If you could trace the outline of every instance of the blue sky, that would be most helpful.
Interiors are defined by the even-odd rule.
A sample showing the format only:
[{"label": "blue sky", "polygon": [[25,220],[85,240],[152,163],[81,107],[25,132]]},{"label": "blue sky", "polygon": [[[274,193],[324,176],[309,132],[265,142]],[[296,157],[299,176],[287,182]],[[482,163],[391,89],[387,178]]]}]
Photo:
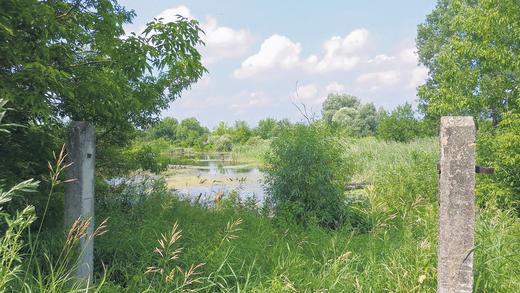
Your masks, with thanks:
[{"label": "blue sky", "polygon": [[416,27],[436,5],[434,0],[358,1],[239,1],[235,0],[219,1],[135,1],[124,0],[119,3],[137,12],[134,23],[127,26],[125,30],[139,32],[145,23],[156,17],[162,17],[166,20],[173,19],[177,13],[199,20],[206,33],[204,39],[206,46],[201,49],[204,64],[209,71],[200,81],[187,91],[164,112],[162,116],[173,116],[179,119],[195,117],[211,129],[220,120],[230,124],[237,120],[244,120],[253,126],[259,120],[266,117],[283,118],[299,121],[301,117],[293,103],[305,104],[308,110],[319,115],[323,99],[331,92],[353,94],[365,102],[373,102],[376,106],[391,109],[400,103],[416,101],[416,87],[426,79],[427,70],[417,64],[415,49]]}]

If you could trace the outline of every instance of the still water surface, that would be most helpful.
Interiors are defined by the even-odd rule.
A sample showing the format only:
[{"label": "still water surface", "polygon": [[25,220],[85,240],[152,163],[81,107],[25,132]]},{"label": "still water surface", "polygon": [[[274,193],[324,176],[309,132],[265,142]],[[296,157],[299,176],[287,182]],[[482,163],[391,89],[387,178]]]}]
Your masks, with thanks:
[{"label": "still water surface", "polygon": [[168,171],[164,175],[170,189],[177,191],[181,196],[202,202],[209,202],[214,201],[215,197],[223,192],[227,194],[230,191],[237,191],[241,199],[245,199],[254,197],[259,202],[263,201],[264,193],[263,181],[264,177],[258,165],[254,164],[238,162],[232,159],[231,155],[227,153],[210,154],[200,153],[191,153],[179,157],[175,165],[171,165]]}]

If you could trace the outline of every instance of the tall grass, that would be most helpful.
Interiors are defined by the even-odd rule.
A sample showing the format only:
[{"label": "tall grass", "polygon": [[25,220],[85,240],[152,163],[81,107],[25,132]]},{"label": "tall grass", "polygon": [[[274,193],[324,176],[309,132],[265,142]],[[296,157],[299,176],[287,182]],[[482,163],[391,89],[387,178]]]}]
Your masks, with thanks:
[{"label": "tall grass", "polygon": [[[96,242],[98,259],[109,266],[106,292],[177,291],[178,287],[144,273],[150,265],[156,263],[157,255],[153,253],[161,234],[171,230],[174,223],[184,232],[174,243],[184,249],[176,257],[175,261],[184,273],[190,267],[205,264],[197,268],[197,282],[183,289],[204,292],[431,292],[436,291],[437,233],[437,174],[436,167],[437,151],[434,139],[425,139],[406,144],[390,144],[368,139],[355,141],[349,148],[358,164],[358,177],[374,183],[359,194],[367,204],[356,206],[356,212],[371,224],[366,232],[346,227],[337,231],[328,231],[312,226],[307,228],[273,221],[259,210],[230,205],[213,208],[193,205],[165,192],[157,192],[146,200],[127,209],[100,211],[102,216],[111,214],[110,232]],[[477,292],[520,292],[519,240],[520,220],[510,211],[494,208],[490,202],[487,207],[478,209],[475,257],[475,288]]]},{"label": "tall grass", "polygon": [[358,139],[348,138],[344,141],[346,151],[355,162],[357,167],[353,180],[360,181],[375,182],[378,176],[386,169],[395,166],[412,164],[413,162],[409,160],[413,153],[422,152],[437,156],[438,150],[438,142],[436,138],[420,138],[407,143],[384,141],[371,137]]},{"label": "tall grass", "polygon": [[232,150],[231,154],[234,161],[247,163],[251,163],[262,164],[265,156],[269,149],[271,141],[270,140],[257,139],[251,140],[246,144],[235,145]]},{"label": "tall grass", "polygon": [[[36,219],[34,206],[27,206],[13,216],[3,212],[0,206],[0,223],[3,229],[0,238],[0,292],[83,292],[87,290],[96,291],[102,288],[105,278],[100,278],[96,286],[92,286],[92,280],[83,281],[76,279],[75,272],[79,264],[77,249],[79,241],[86,237],[95,237],[106,233],[106,221],[102,222],[92,235],[87,235],[86,231],[90,224],[91,219],[80,219],[76,220],[59,246],[49,246],[60,252],[57,258],[53,258],[41,237],[43,232],[42,227],[47,214],[48,207],[55,188],[62,183],[59,176],[69,165],[65,164],[66,155],[63,147],[61,151],[55,158],[55,164],[49,163],[49,182],[51,187],[39,225],[34,236],[30,232],[30,226]],[[14,196],[20,196],[27,192],[35,192],[39,182],[32,180],[24,181],[5,191],[0,185],[0,204],[8,204]],[[52,236],[60,236],[60,232]]]},{"label": "tall grass", "polygon": [[[73,277],[77,261],[77,244],[83,236],[88,222],[78,221],[68,233],[38,230],[36,237],[25,237],[25,232],[35,219],[34,211],[30,206],[13,217],[1,212],[3,231],[0,241],[0,291],[15,292],[312,292],[434,292],[436,288],[437,234],[437,144],[435,139],[422,139],[406,144],[380,142],[371,138],[345,142],[345,155],[356,163],[354,180],[371,182],[369,186],[356,195],[361,203],[352,206],[351,211],[367,225],[367,229],[353,229],[349,226],[332,231],[313,226],[304,228],[300,225],[272,220],[267,212],[249,205],[237,205],[227,196],[218,207],[200,206],[178,199],[160,184],[153,184],[145,190],[118,192],[104,195],[102,204],[97,203],[97,218],[111,218],[97,229],[95,235],[106,234],[95,241],[96,285],[86,289]],[[475,260],[475,292],[520,292],[520,221],[513,211],[500,209],[491,200],[477,210]],[[260,159],[268,147],[266,143],[235,150],[236,158]],[[14,194],[36,188],[34,181],[28,181],[0,193],[0,204],[6,204]],[[58,183],[61,170],[59,166],[51,169],[50,179]]]}]

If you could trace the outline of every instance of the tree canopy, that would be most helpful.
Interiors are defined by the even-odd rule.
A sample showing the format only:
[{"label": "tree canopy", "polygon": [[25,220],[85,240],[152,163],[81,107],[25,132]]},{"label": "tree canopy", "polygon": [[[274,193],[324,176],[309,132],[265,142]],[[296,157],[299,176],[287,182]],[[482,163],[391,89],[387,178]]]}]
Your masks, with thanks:
[{"label": "tree canopy", "polygon": [[128,123],[140,126],[148,122],[189,86],[199,78],[205,70],[200,61],[200,56],[195,47],[200,44],[201,30],[196,20],[188,20],[180,16],[175,22],[165,23],[156,19],[149,23],[142,33],[126,35],[122,25],[130,22],[136,13],[127,10],[111,0],[82,1],[17,1],[7,0],[0,3],[0,87],[3,95],[27,120],[54,121],[66,119],[91,121],[101,125]]},{"label": "tree canopy", "polygon": [[345,131],[350,135],[359,136],[366,136],[375,134],[380,114],[372,103],[362,104],[358,98],[354,96],[345,94],[329,94],[322,105],[322,114],[324,122],[331,126],[336,127]]},{"label": "tree canopy", "polygon": [[[142,32],[127,34],[122,26],[132,21],[136,13],[119,5],[115,0],[67,1],[6,0],[0,2],[0,96],[8,101],[8,106],[14,109],[6,117],[6,122],[21,124],[27,126],[13,131],[8,140],[3,140],[0,145],[6,156],[26,158],[27,162],[19,165],[1,169],[12,171],[22,165],[28,170],[35,170],[26,166],[38,160],[44,164],[46,159],[40,156],[56,146],[48,142],[53,141],[52,136],[61,136],[63,125],[72,120],[84,120],[93,122],[100,133],[98,137],[100,146],[119,144],[127,142],[134,127],[142,127],[156,120],[159,113],[185,89],[200,78],[205,71],[196,47],[202,44],[201,37],[202,31],[197,21],[178,16],[177,21],[166,23],[156,18],[148,23]],[[29,154],[38,150],[39,158],[31,158],[20,154]],[[104,157],[100,149],[100,160]]]},{"label": "tree canopy", "polygon": [[417,44],[420,62],[429,69],[429,76],[426,84],[420,87],[418,94],[421,99],[422,106],[428,114],[436,117],[446,114],[458,114],[471,115],[480,119],[492,119],[495,126],[500,120],[504,112],[514,109],[519,110],[520,59],[519,55],[520,49],[520,6],[517,0],[440,0],[437,6],[418,29]]},{"label": "tree canopy", "polygon": [[517,121],[520,113],[520,6],[517,0],[439,0],[437,6],[418,29],[417,45],[420,62],[430,70],[426,84],[420,87],[418,93],[423,111],[431,118],[437,118],[442,115],[470,115],[476,118],[479,127],[477,148],[478,160],[496,168],[496,174],[492,179],[492,184],[499,183],[485,191],[487,198],[498,197],[497,202],[516,205],[517,211],[520,211],[519,199],[520,179],[516,174],[520,155],[518,140],[520,132]]}]

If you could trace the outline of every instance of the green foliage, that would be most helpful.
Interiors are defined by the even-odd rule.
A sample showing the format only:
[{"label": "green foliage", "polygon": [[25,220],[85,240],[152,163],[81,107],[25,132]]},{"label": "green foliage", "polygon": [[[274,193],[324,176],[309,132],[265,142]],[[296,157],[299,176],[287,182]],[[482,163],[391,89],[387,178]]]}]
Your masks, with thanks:
[{"label": "green foliage", "polygon": [[[232,203],[237,200],[232,193],[224,197],[229,203],[217,208],[194,205],[181,200],[159,188],[140,187],[134,192],[130,189],[124,192],[125,196],[136,194],[140,200],[130,199],[134,204],[123,208],[99,207],[98,212],[101,217],[110,216],[110,230],[97,240],[96,258],[108,266],[107,284],[102,288],[102,292],[176,291],[175,282],[182,282],[183,274],[176,275],[173,282],[168,282],[157,274],[143,274],[151,266],[161,265],[157,253],[153,252],[162,234],[168,235],[176,222],[182,235],[175,243],[174,247],[184,247],[178,257],[163,267],[167,269],[177,266],[184,270],[193,265],[204,263],[195,277],[198,282],[183,289],[205,292],[225,291],[275,292],[436,292],[437,236],[437,182],[436,159],[439,152],[433,138],[421,139],[407,144],[379,141],[372,138],[351,140],[347,152],[358,165],[356,178],[364,178],[373,184],[358,195],[368,204],[358,207],[372,226],[368,234],[343,230],[332,231],[316,227],[307,227],[274,221],[257,210]],[[478,210],[476,224],[476,242],[474,262],[476,292],[516,292],[520,290],[519,267],[520,261],[518,235],[520,221],[511,210],[500,210],[491,204]],[[122,194],[118,189],[113,195]]]},{"label": "green foliage", "polygon": [[478,160],[482,163],[497,167],[497,175],[481,180],[480,191],[482,205],[491,198],[502,207],[514,204],[518,206],[518,155],[518,117],[516,113],[520,113],[520,93],[518,85],[520,81],[520,48],[517,43],[520,36],[520,7],[517,0],[464,0],[448,1],[442,0],[418,29],[417,44],[420,62],[429,69],[429,76],[426,84],[420,87],[418,94],[421,99],[421,106],[426,115],[435,119],[442,115],[470,115],[474,117],[479,128],[478,137]]},{"label": "green foliage", "polygon": [[234,144],[243,144],[247,142],[252,135],[252,131],[251,130],[245,121],[236,121],[234,126],[231,130],[230,136]]},{"label": "green foliage", "polygon": [[228,126],[227,126],[225,122],[222,121],[218,123],[218,124],[212,132],[212,135],[220,136],[225,134],[229,134],[230,130]]},{"label": "green foliage", "polygon": [[281,135],[272,141],[271,150],[266,159],[266,189],[277,216],[282,217],[289,217],[297,223],[306,224],[317,224],[323,227],[332,228],[338,228],[344,224],[346,215],[346,208],[343,195],[343,187],[350,175],[349,162],[342,159],[341,144],[324,128],[317,125],[296,125],[283,130]]},{"label": "green foliage", "polygon": [[373,103],[368,103],[362,105],[358,110],[358,114],[357,118],[353,123],[352,128],[354,133],[355,133],[359,136],[367,136],[375,134],[379,123],[382,110],[377,111]]},{"label": "green foliage", "polygon": [[277,121],[275,119],[271,118],[267,118],[259,121],[257,126],[254,130],[254,134],[257,136],[261,137],[263,139],[268,139],[274,137],[277,125]]},{"label": "green foliage", "polygon": [[153,139],[163,138],[168,140],[175,141],[176,139],[176,133],[177,127],[179,123],[178,123],[177,119],[176,119],[172,117],[167,117],[163,119],[162,119],[159,123],[155,125],[148,131]]},{"label": "green foliage", "polygon": [[332,122],[333,117],[336,112],[337,111],[342,108],[357,108],[360,106],[360,102],[358,98],[354,96],[343,94],[329,94],[326,99],[323,103],[322,108],[322,114],[324,121],[330,125]]},{"label": "green foliage", "polygon": [[176,131],[176,137],[182,147],[197,147],[202,148],[206,144],[209,131],[208,129],[200,125],[200,122],[195,118],[188,118],[181,121],[181,123],[177,126]]},{"label": "green foliage", "polygon": [[234,145],[231,154],[234,161],[244,163],[249,162],[262,165],[264,161],[264,159],[270,148],[271,140],[266,139],[262,139],[258,137],[252,137],[247,144],[241,145]]},{"label": "green foliage", "polygon": [[21,262],[21,258],[22,250],[25,246],[23,242],[23,233],[36,219],[33,206],[26,206],[21,212],[17,212],[14,217],[2,211],[3,205],[10,202],[14,196],[20,193],[34,191],[38,183],[31,179],[18,184],[6,191],[0,184],[0,214],[0,224],[3,229],[0,238],[0,291],[4,292],[8,289],[13,290],[11,284],[20,274],[22,269]]},{"label": "green foliage", "polygon": [[512,113],[508,113],[503,116],[503,119],[500,123],[497,131],[495,147],[496,145],[496,158],[497,174],[499,181],[503,183],[510,190],[512,203],[520,214],[520,132],[520,114]]},{"label": "green foliage", "polygon": [[232,150],[233,148],[233,142],[231,136],[228,134],[224,134],[219,136],[217,135],[213,135],[209,137],[209,144],[212,145],[212,148],[217,151],[222,152],[228,152]]},{"label": "green foliage", "polygon": [[[11,181],[16,181],[16,177],[26,178],[40,176],[46,169],[45,161],[63,140],[65,121],[82,120],[93,122],[100,133],[99,144],[125,146],[129,141],[127,132],[136,126],[142,127],[154,121],[159,113],[185,89],[200,78],[205,71],[195,46],[202,45],[201,38],[202,32],[197,21],[179,17],[175,22],[165,23],[157,19],[148,23],[143,33],[126,35],[123,26],[132,20],[136,13],[125,9],[113,0],[79,1],[18,1],[9,0],[0,2],[0,96],[8,101],[9,106],[16,109],[5,117],[7,123],[14,123],[27,126],[13,131],[9,140],[0,140],[0,148],[6,157],[19,158],[17,166],[12,166],[9,159],[0,161],[0,170],[8,170],[0,175]],[[36,158],[29,154],[37,154]]]},{"label": "green foliage", "polygon": [[344,107],[337,110],[332,117],[332,124],[333,124],[342,128],[346,128],[350,126],[356,119],[358,112],[356,108],[348,107]]},{"label": "green foliage", "polygon": [[452,1],[440,0],[436,7],[418,29],[417,44],[420,62],[429,68],[429,77],[425,85],[421,86],[418,93],[421,99],[423,107],[427,114],[436,117],[443,115],[470,115],[480,119],[491,119],[496,126],[505,112],[519,106],[515,101],[519,98],[520,66],[520,48],[517,43],[520,36],[520,7],[517,0],[460,0]]},{"label": "green foliage", "polygon": [[330,126],[332,126],[341,132],[345,133],[350,136],[366,136],[375,135],[381,113],[380,115],[372,103],[361,104],[358,98],[353,96],[347,95],[329,94],[322,106],[323,120]]},{"label": "green foliage", "polygon": [[502,208],[513,207],[520,215],[520,144],[518,143],[520,139],[520,115],[515,113],[505,113],[501,122],[494,130],[490,125],[482,123],[479,128],[477,146],[477,152],[479,156],[479,164],[487,166],[494,166],[496,175],[480,178],[479,187],[477,191],[479,203],[484,206],[489,202],[493,202]]},{"label": "green foliage", "polygon": [[383,114],[377,130],[377,136],[382,139],[389,141],[408,142],[415,138],[431,135],[431,131],[428,131],[422,127],[421,122],[416,117],[411,105],[407,103],[405,105],[399,106],[389,114]]}]

